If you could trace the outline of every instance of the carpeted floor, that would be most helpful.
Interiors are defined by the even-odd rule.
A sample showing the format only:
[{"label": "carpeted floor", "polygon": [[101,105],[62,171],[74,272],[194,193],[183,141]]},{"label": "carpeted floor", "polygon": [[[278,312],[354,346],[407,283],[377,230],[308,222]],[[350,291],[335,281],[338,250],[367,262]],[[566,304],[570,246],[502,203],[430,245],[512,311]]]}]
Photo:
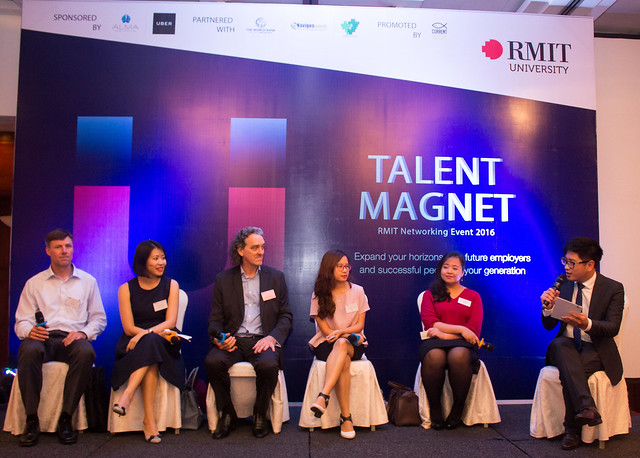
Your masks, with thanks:
[{"label": "carpeted floor", "polygon": [[[629,457],[640,456],[640,415],[632,414],[633,427],[630,434],[613,438],[607,442],[605,450],[600,450],[597,444],[583,445],[576,450],[567,452],[560,450],[560,439],[534,439],[528,434],[530,405],[508,405],[500,407],[502,422],[486,429],[481,426],[464,427],[451,431],[424,430],[419,427],[398,427],[387,425],[379,427],[373,432],[366,429],[357,429],[356,439],[349,441],[341,438],[337,429],[311,432],[298,427],[299,407],[291,407],[292,420],[284,425],[282,433],[276,436],[272,434],[261,440],[252,437],[250,421],[244,422],[224,440],[214,441],[205,427],[195,431],[181,431],[178,436],[169,431],[163,434],[162,444],[152,445],[144,442],[142,433],[128,433],[112,436],[106,433],[82,433],[77,444],[68,446],[58,444],[55,434],[43,434],[38,445],[31,448],[19,448],[17,438],[5,432],[0,433],[0,456],[39,457],[97,457],[140,458],[152,455],[159,457],[191,457],[218,456],[227,458],[240,457],[320,457],[324,458],[351,457],[477,457],[529,457],[612,456]],[[4,408],[0,412],[0,420],[4,423]]]}]

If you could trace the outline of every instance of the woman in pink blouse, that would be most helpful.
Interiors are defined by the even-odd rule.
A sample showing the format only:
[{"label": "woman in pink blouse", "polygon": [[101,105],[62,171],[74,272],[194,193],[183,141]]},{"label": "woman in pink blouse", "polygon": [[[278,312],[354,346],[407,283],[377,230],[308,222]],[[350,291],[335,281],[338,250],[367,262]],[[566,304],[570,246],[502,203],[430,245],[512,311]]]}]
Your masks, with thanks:
[{"label": "woman in pink blouse", "polygon": [[361,358],[367,345],[363,331],[366,313],[369,309],[368,300],[362,287],[349,281],[351,266],[347,255],[339,250],[330,250],[323,256],[316,280],[310,308],[310,316],[316,319],[317,334],[308,342],[318,360],[326,361],[326,369],[324,385],[311,409],[316,417],[321,417],[325,412],[331,391],[335,390],[341,413],[340,423],[341,437],[351,440],[356,436],[350,412],[349,400],[351,380],[350,375],[350,362]]},{"label": "woman in pink blouse", "polygon": [[[482,301],[478,293],[461,285],[461,280],[464,274],[464,256],[456,252],[449,252],[442,257],[436,268],[436,277],[429,290],[425,292],[421,306],[421,318],[428,337],[420,346],[420,355],[422,366],[421,371],[422,379],[430,407],[431,425],[432,429],[456,428],[460,423],[473,372],[473,365],[478,359],[478,345],[483,316]],[[443,417],[441,398],[445,376],[445,370],[448,370],[449,381],[452,389],[454,401],[451,411],[445,422]]]}]

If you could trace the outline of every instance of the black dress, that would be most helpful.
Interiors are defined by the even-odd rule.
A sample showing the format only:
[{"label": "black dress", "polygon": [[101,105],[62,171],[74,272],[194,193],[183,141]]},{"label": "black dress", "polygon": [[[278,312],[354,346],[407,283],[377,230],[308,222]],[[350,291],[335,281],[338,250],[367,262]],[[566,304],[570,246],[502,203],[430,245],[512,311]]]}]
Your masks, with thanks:
[{"label": "black dress", "polygon": [[[139,368],[155,364],[159,364],[159,373],[167,381],[182,390],[185,382],[185,369],[184,362],[180,353],[180,344],[173,345],[160,335],[153,333],[145,335],[139,340],[134,349],[128,352],[126,349],[131,337],[123,333],[116,345],[116,352],[111,381],[112,386],[115,391],[128,380],[130,375]],[[171,282],[170,278],[163,276],[157,286],[151,290],[145,290],[140,287],[137,276],[128,282],[130,297],[131,308],[135,326],[146,329],[165,321],[167,308],[158,311],[154,311],[154,303],[168,300]]]}]

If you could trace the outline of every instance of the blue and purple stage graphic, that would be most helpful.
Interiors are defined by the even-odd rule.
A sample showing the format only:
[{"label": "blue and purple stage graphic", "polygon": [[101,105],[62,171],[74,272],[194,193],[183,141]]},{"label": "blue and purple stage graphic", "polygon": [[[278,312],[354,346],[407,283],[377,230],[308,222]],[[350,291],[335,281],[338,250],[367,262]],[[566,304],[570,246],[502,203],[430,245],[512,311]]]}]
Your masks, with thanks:
[{"label": "blue and purple stage graphic", "polygon": [[[286,272],[295,325],[285,347],[285,369],[290,400],[301,400],[312,355],[306,343],[315,331],[308,315],[313,284],[322,254],[332,247],[351,253],[353,280],[364,287],[372,307],[365,323],[370,344],[367,356],[374,363],[382,386],[392,379],[412,386],[417,365],[420,325],[416,297],[430,285],[439,255],[454,249],[467,254],[467,273],[462,283],[482,294],[484,306],[482,337],[496,346],[495,353],[482,353],[499,399],[530,398],[550,335],[541,327],[539,295],[561,271],[560,257],[564,241],[575,235],[598,236],[595,111],[589,108],[348,71],[71,36],[24,29],[22,35],[15,168],[11,300],[13,313],[25,280],[48,265],[42,238],[52,228],[65,227],[75,231],[75,263],[97,277],[109,319],[107,330],[96,342],[97,363],[111,369],[116,339],[121,333],[116,294],[118,285],[133,276],[129,266],[136,246],[142,239],[158,239],[167,249],[169,273],[190,296],[183,332],[195,338],[182,349],[188,368],[201,364],[209,348],[206,325],[215,275],[228,266],[227,246],[234,233],[245,224],[263,226],[267,241],[266,263]],[[17,353],[18,339],[10,341],[11,354]],[[352,38],[367,30],[364,22]]]}]

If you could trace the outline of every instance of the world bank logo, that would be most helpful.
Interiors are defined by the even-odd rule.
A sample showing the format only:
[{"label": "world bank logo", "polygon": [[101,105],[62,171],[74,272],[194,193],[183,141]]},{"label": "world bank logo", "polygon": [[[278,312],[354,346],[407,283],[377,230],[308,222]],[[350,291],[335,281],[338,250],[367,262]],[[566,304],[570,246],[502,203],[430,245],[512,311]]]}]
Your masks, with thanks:
[{"label": "world bank logo", "polygon": [[354,19],[349,20],[351,21],[346,21],[341,24],[341,26],[345,32],[349,35],[353,35],[358,27],[359,23],[359,22]]}]

